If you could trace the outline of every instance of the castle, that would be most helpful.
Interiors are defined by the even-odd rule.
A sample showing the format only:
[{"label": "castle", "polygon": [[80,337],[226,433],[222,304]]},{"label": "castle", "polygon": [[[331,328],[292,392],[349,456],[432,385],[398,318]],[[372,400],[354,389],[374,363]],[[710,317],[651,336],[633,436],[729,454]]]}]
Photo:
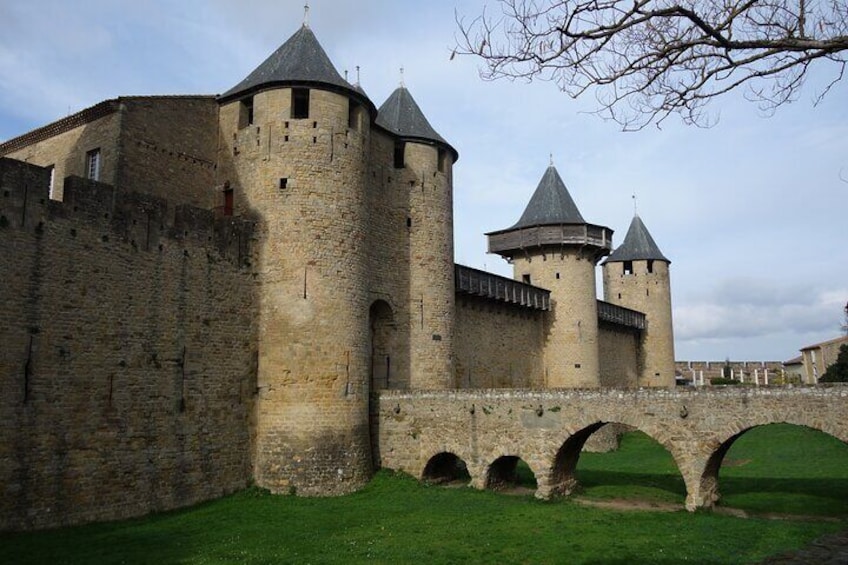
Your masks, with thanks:
[{"label": "castle", "polygon": [[[379,428],[368,412],[372,390],[391,389],[667,387],[675,384],[669,265],[640,218],[635,216],[621,245],[613,250],[612,229],[585,221],[553,164],[544,172],[529,203],[514,225],[488,234],[489,249],[514,265],[513,280],[453,263],[452,170],[459,152],[435,131],[408,90],[401,85],[378,109],[359,85],[342,78],[306,24],[242,81],[220,96],[129,96],[107,101],[0,144],[0,263],[5,281],[2,315],[0,471],[0,529],[25,529],[131,516],[194,503],[240,489],[252,482],[276,492],[312,495],[341,494],[360,488],[382,462],[376,444]],[[596,299],[596,267],[602,259],[604,301]]]}]

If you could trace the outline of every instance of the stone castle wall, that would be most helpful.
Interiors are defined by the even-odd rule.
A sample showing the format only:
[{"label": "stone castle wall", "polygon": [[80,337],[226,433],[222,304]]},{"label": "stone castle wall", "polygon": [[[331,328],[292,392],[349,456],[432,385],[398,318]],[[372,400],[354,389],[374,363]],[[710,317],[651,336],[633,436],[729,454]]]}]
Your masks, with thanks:
[{"label": "stone castle wall", "polygon": [[640,332],[606,323],[600,323],[598,337],[600,365],[600,385],[604,387],[621,387],[630,388],[639,386],[638,380],[643,352]]},{"label": "stone castle wall", "polygon": [[546,386],[542,353],[545,342],[544,317],[548,313],[473,296],[458,296],[456,301],[455,378],[457,388],[540,388]]},{"label": "stone castle wall", "polygon": [[250,480],[250,419],[256,382],[255,287],[249,270],[251,222],[214,218],[211,212],[173,204],[152,196],[118,191],[104,184],[69,177],[64,185],[64,203],[48,199],[49,170],[0,158],[0,246],[7,251],[0,255],[5,302],[0,314],[0,448],[0,530],[53,527],[95,520],[113,520],[192,504],[246,487]]}]

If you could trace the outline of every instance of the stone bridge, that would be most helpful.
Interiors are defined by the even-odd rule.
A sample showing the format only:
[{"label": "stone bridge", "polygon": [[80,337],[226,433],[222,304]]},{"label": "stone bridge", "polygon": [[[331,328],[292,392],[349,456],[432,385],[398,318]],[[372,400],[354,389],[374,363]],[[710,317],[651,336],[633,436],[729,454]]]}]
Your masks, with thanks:
[{"label": "stone bridge", "polygon": [[723,458],[736,439],[753,427],[774,423],[790,423],[819,430],[848,443],[848,386],[837,385],[785,388],[746,388],[672,389],[525,390],[379,391],[372,409],[372,425],[378,426],[374,457],[382,467],[405,471],[417,477],[449,477],[458,460],[465,462],[473,487],[486,488],[509,476],[519,458],[527,463],[535,474],[538,487],[536,497],[543,498],[568,494],[576,487],[575,471],[580,453],[587,439],[605,424],[622,424],[640,430],[657,441],[671,454],[686,484],[686,508],[712,507],[719,498],[719,471]]}]

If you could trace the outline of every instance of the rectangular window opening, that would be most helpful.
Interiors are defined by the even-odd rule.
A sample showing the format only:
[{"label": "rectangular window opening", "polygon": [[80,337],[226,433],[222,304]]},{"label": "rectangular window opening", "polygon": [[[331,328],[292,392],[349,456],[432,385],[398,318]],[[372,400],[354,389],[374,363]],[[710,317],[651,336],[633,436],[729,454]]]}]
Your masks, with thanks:
[{"label": "rectangular window opening", "polygon": [[56,199],[55,192],[55,165],[50,165],[47,167],[49,170],[49,198],[54,200]]},{"label": "rectangular window opening", "polygon": [[279,179],[279,190],[283,190],[287,188],[288,181],[288,177],[284,177]]},{"label": "rectangular window opening", "polygon": [[305,119],[309,117],[309,89],[303,88],[292,88],[292,96],[291,117],[294,119]]},{"label": "rectangular window opening", "polygon": [[225,188],[223,192],[224,199],[223,212],[223,216],[232,216],[234,209],[234,192],[232,188]]},{"label": "rectangular window opening", "polygon": [[437,163],[438,171],[444,173],[447,167],[447,152],[444,148],[438,148],[438,161]]},{"label": "rectangular window opening", "polygon": [[101,152],[100,147],[87,152],[86,157],[86,177],[91,180],[97,181],[100,179],[101,159]]},{"label": "rectangular window opening", "polygon": [[239,116],[239,129],[247,127],[254,123],[254,98],[251,96],[240,101]]},{"label": "rectangular window opening", "polygon": [[359,105],[355,102],[353,100],[349,100],[348,124],[348,128],[359,131]]},{"label": "rectangular window opening", "polygon": [[623,274],[626,275],[632,275],[633,273],[633,266],[632,261],[624,261],[623,264]]},{"label": "rectangular window opening", "polygon": [[654,261],[652,260],[647,260],[647,272],[649,273],[653,273],[653,267]]},{"label": "rectangular window opening", "polygon": [[522,277],[522,281],[527,284],[531,284],[531,275],[529,274],[523,274]]},{"label": "rectangular window opening", "polygon": [[401,141],[396,141],[394,148],[394,168],[405,168],[405,142]]}]

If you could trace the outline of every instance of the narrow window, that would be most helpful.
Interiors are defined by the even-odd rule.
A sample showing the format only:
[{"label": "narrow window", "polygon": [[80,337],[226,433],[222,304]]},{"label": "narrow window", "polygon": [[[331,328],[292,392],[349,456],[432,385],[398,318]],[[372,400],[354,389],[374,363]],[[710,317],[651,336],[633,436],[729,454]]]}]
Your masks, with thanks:
[{"label": "narrow window", "polygon": [[241,100],[239,111],[239,129],[243,128],[253,124],[254,122],[254,99],[252,96]]},{"label": "narrow window", "polygon": [[531,284],[531,275],[529,274],[523,274],[522,277],[522,281],[527,284]]},{"label": "narrow window", "polygon": [[438,163],[437,161],[438,172],[444,173],[446,169],[447,153],[445,149],[439,147],[438,152]]},{"label": "narrow window", "polygon": [[353,100],[349,100],[348,125],[349,128],[355,130],[359,130],[359,105],[355,102]]},{"label": "narrow window", "polygon": [[405,168],[405,142],[401,141],[396,141],[394,148],[394,168]]},{"label": "narrow window", "polygon": [[647,260],[647,272],[649,273],[653,273],[653,265],[654,261],[652,260]]},{"label": "narrow window", "polygon": [[560,274],[558,271],[555,276],[558,281],[560,278]]},{"label": "narrow window", "polygon": [[47,167],[49,170],[49,199],[56,199],[55,194],[55,165],[50,165]]},{"label": "narrow window", "polygon": [[86,175],[88,179],[97,181],[100,179],[101,157],[100,147],[87,152],[86,157]]},{"label": "narrow window", "polygon": [[303,88],[292,88],[292,113],[291,117],[294,119],[304,119],[309,117],[309,89]]},{"label": "narrow window", "polygon": [[234,208],[234,193],[233,188],[225,187],[223,194],[224,198],[223,213],[224,216],[232,216]]},{"label": "narrow window", "polygon": [[629,275],[633,274],[633,266],[632,261],[624,261],[623,264],[623,274],[625,275]]},{"label": "narrow window", "polygon": [[279,190],[283,190],[287,188],[288,177],[284,177],[279,179]]}]

